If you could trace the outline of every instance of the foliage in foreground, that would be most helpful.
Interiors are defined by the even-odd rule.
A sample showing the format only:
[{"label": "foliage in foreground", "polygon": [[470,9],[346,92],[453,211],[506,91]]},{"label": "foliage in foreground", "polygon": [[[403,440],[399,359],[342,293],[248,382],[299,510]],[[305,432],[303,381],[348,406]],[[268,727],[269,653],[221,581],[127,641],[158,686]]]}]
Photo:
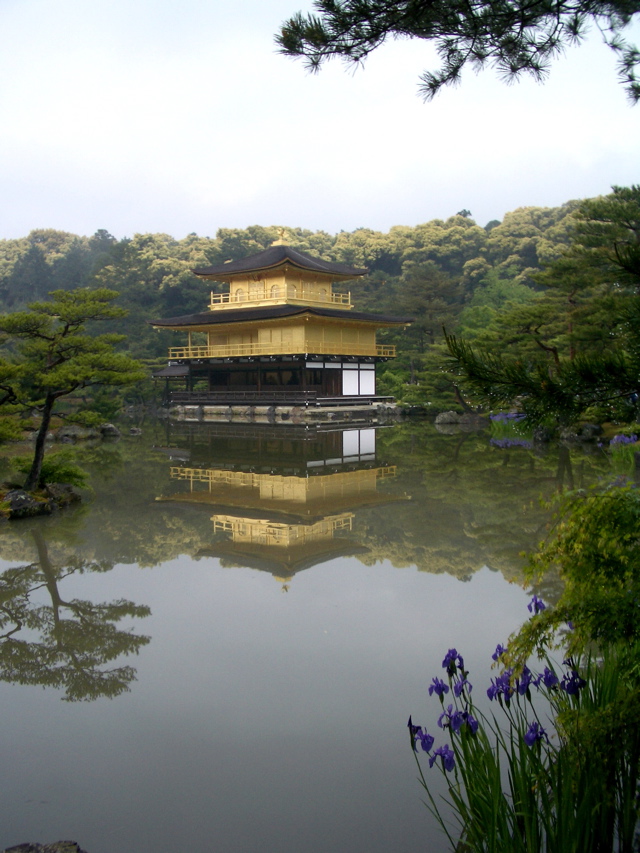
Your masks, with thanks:
[{"label": "foliage in foreground", "polygon": [[360,63],[389,37],[420,38],[433,45],[442,64],[438,71],[426,71],[421,78],[421,91],[425,99],[432,99],[443,86],[458,83],[464,67],[468,64],[477,69],[492,65],[508,81],[526,72],[539,80],[544,79],[550,63],[565,47],[579,42],[584,38],[590,23],[595,23],[607,44],[616,52],[619,64],[618,73],[633,103],[640,98],[640,85],[635,77],[640,58],[637,48],[624,40],[624,31],[631,23],[638,10],[637,4],[625,2],[592,2],[588,0],[525,3],[520,0],[477,0],[473,2],[417,3],[410,0],[315,0],[316,14],[297,14],[284,23],[276,39],[282,53],[295,57],[303,56],[315,71],[329,58],[338,56],[352,63]]},{"label": "foliage in foreground", "polygon": [[[606,852],[633,853],[638,815],[637,793],[640,732],[635,720],[639,697],[638,682],[619,670],[616,649],[609,649],[599,659],[588,657],[581,661],[564,660],[564,672],[548,665],[537,675],[525,667],[516,679],[509,668],[493,681],[486,694],[500,705],[502,714],[484,714],[475,707],[462,657],[452,648],[443,661],[449,683],[434,677],[428,693],[439,696],[443,709],[437,724],[451,741],[435,748],[435,736],[409,720],[410,735],[428,805],[455,849],[476,853],[602,853]],[[435,767],[444,773],[453,820],[431,792],[431,787],[418,759],[417,746],[429,755],[429,768]],[[444,708],[446,693],[454,700]],[[537,705],[547,708],[545,720]]]},{"label": "foliage in foreground", "polygon": [[[526,853],[633,853],[638,841],[640,754],[640,613],[640,492],[628,486],[562,497],[554,533],[530,559],[530,579],[539,582],[548,571],[559,569],[566,586],[555,607],[547,607],[536,594],[530,603],[532,617],[505,647],[498,646],[493,658],[504,668],[486,692],[500,706],[505,718],[483,714],[473,703],[462,657],[452,648],[443,661],[449,683],[435,677],[428,692],[439,697],[443,707],[438,725],[448,733],[451,742],[434,749],[435,737],[409,720],[412,746],[429,754],[429,767],[437,766],[446,776],[447,792],[444,805],[438,802],[420,765],[420,779],[427,793],[427,804],[446,833],[454,849],[483,853],[522,851]],[[549,658],[551,648],[562,650],[566,670],[561,674]],[[526,665],[534,652],[545,667],[537,676]],[[454,703],[444,709],[444,696],[450,693]]]},{"label": "foliage in foreground", "polygon": [[[640,491],[634,487],[626,485],[562,495],[556,499],[556,514],[553,534],[529,559],[528,578],[534,584],[540,583],[547,573],[558,570],[564,583],[563,592],[555,606],[537,613],[510,642],[509,664],[519,668],[531,654],[544,655],[548,648],[563,647],[571,654],[578,654],[593,642],[605,645],[622,643],[625,656],[639,654],[640,642]],[[562,630],[569,624],[573,627],[571,631]]]}]

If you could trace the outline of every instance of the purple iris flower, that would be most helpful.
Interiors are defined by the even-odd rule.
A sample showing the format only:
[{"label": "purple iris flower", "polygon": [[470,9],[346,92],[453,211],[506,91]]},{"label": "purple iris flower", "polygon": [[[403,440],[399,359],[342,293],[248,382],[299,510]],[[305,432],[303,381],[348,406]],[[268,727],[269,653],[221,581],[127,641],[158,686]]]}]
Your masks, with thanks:
[{"label": "purple iris flower", "polygon": [[530,688],[530,686],[533,680],[533,675],[529,668],[525,665],[520,676],[516,681],[516,688],[519,695],[525,695]]},{"label": "purple iris flower", "polygon": [[473,688],[471,684],[464,678],[462,678],[453,685],[453,692],[456,697],[460,697],[464,690],[467,689],[467,693],[471,692]]},{"label": "purple iris flower", "polygon": [[457,668],[461,671],[464,671],[464,661],[461,655],[459,655],[456,649],[452,647],[447,653],[442,663],[442,667],[445,668],[450,676],[454,676]]},{"label": "purple iris flower", "polygon": [[453,710],[453,705],[449,704],[446,710],[443,711],[438,719],[437,723],[438,727],[443,728],[450,726],[452,718],[456,712]]},{"label": "purple iris flower", "polygon": [[433,747],[434,741],[434,737],[426,732],[421,730],[421,731],[417,733],[416,744],[419,739],[421,747],[423,751],[429,753]]},{"label": "purple iris flower", "polygon": [[469,727],[470,731],[475,735],[478,729],[479,725],[478,721],[468,712],[464,712],[465,716],[465,721]]},{"label": "purple iris flower", "polygon": [[527,731],[524,735],[524,740],[528,747],[532,747],[534,743],[541,741],[544,738],[548,739],[546,732],[539,724],[540,723],[534,721],[530,725]]},{"label": "purple iris flower", "polygon": [[545,667],[543,673],[540,673],[536,678],[534,682],[535,686],[538,687],[542,684],[549,689],[555,687],[559,682],[557,675],[547,667]]},{"label": "purple iris flower", "polygon": [[432,767],[438,757],[442,758],[443,767],[445,771],[450,771],[454,769],[455,765],[455,756],[453,750],[447,744],[436,750],[429,760],[429,766]]},{"label": "purple iris flower", "polygon": [[466,710],[454,710],[453,706],[449,705],[447,709],[441,714],[438,720],[438,726],[443,729],[448,728],[454,733],[458,733],[463,725],[467,725],[474,735],[478,729],[478,721]]},{"label": "purple iris flower", "polygon": [[466,721],[467,712],[457,710],[452,716],[450,722],[451,731],[455,733],[459,732],[462,726]]},{"label": "purple iris flower", "polygon": [[475,734],[478,729],[478,721],[466,710],[464,711],[459,711],[455,713],[451,720],[451,730],[456,733],[459,732],[463,725],[467,725],[472,733]]},{"label": "purple iris flower", "polygon": [[613,437],[610,441],[610,446],[632,444],[637,442],[637,435],[634,434],[629,436],[618,434]]},{"label": "purple iris flower", "polygon": [[447,684],[442,680],[434,677],[432,680],[432,684],[429,687],[428,692],[431,697],[434,693],[442,699],[445,693],[449,693],[449,688]]},{"label": "purple iris flower", "polygon": [[497,678],[492,680],[492,684],[487,691],[487,695],[490,700],[497,698],[501,702],[503,696],[508,705],[514,692],[510,681],[512,673],[512,669],[507,669]]},{"label": "purple iris flower", "polygon": [[504,654],[507,652],[507,648],[500,644],[498,644],[494,653],[491,658],[496,661]]},{"label": "purple iris flower", "polygon": [[528,605],[528,611],[534,614],[534,615],[546,609],[546,606],[542,600],[538,596],[534,594],[531,600]]},{"label": "purple iris flower", "polygon": [[412,745],[413,750],[416,751],[416,742],[417,738],[422,731],[422,726],[415,726],[412,721],[412,716],[410,715],[407,725],[410,731],[410,734]]},{"label": "purple iris flower", "polygon": [[565,674],[560,684],[560,689],[564,690],[569,695],[577,695],[581,689],[585,687],[587,682],[579,676],[577,671],[574,669],[569,674]]}]

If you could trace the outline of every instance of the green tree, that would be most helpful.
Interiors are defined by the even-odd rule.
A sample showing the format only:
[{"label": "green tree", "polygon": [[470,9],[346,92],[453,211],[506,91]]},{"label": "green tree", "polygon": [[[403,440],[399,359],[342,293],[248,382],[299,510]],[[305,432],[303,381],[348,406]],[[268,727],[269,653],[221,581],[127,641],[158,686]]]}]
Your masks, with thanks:
[{"label": "green tree", "polygon": [[[605,490],[571,492],[558,497],[555,502],[556,515],[551,534],[530,557],[527,578],[536,585],[543,583],[546,576],[557,571],[564,582],[562,594],[554,607],[546,609],[525,625],[510,643],[510,652],[513,662],[521,667],[533,652],[541,654],[550,648],[562,647],[572,654],[582,654],[595,641],[606,646],[622,641],[633,654],[636,674],[640,649],[640,596],[640,496],[635,488],[614,486]],[[567,621],[573,625],[573,630],[566,632]]]},{"label": "green tree", "polygon": [[465,378],[466,387],[480,394],[493,405],[508,405],[516,398],[533,421],[542,421],[549,417],[565,423],[577,420],[591,407],[606,408],[620,418],[635,414],[635,401],[640,387],[640,187],[616,188],[608,197],[586,201],[576,213],[573,245],[536,279],[547,290],[537,299],[514,309],[496,322],[492,340],[484,340],[485,348],[474,348],[466,341],[449,336],[447,340],[450,352]]},{"label": "green tree", "polygon": [[593,269],[601,282],[615,282],[616,287],[628,293],[640,294],[640,184],[629,187],[613,187],[610,195],[584,201],[575,213],[575,240],[574,253],[579,261]]},{"label": "green tree", "polygon": [[466,338],[475,338],[490,326],[499,314],[508,306],[525,304],[535,298],[535,292],[527,286],[513,279],[503,278],[497,270],[492,268],[473,293],[472,297],[462,310],[459,320],[460,333]]},{"label": "green tree", "polygon": [[403,336],[414,342],[414,348],[423,353],[427,346],[432,346],[442,335],[442,327],[450,327],[456,323],[462,306],[462,289],[460,283],[442,271],[433,262],[411,265],[402,279],[399,297],[399,307],[414,319],[407,331],[403,332]]},{"label": "green tree", "polygon": [[443,271],[455,276],[461,275],[467,263],[476,259],[484,253],[487,241],[487,232],[475,223],[473,219],[456,214],[445,220],[437,219],[417,226],[412,231],[410,243],[406,244],[402,256],[403,267],[410,263],[422,263],[429,261],[436,263]]},{"label": "green tree", "polygon": [[5,284],[8,294],[10,303],[18,302],[22,304],[31,299],[44,297],[51,288],[52,282],[52,269],[47,263],[43,251],[36,245],[31,245],[27,250],[16,262],[12,271],[11,280]]},{"label": "green tree", "polygon": [[37,229],[31,231],[27,237],[14,240],[0,241],[0,298],[8,309],[22,307],[34,299],[45,298],[49,291],[59,289],[69,290],[87,285],[98,258],[108,257],[116,242],[106,231],[98,232],[95,237],[90,239],[54,229]]},{"label": "green tree", "polygon": [[360,63],[388,38],[420,38],[434,45],[442,64],[440,70],[425,72],[421,78],[421,92],[426,100],[433,98],[443,86],[458,82],[463,68],[468,65],[478,70],[487,66],[495,67],[508,81],[526,72],[540,81],[547,74],[551,61],[567,46],[583,40],[590,24],[599,29],[606,44],[614,50],[618,58],[618,75],[633,103],[640,99],[640,83],[636,78],[640,62],[640,53],[635,46],[625,40],[625,32],[640,11],[638,3],[633,0],[614,0],[610,2],[592,2],[588,0],[534,0],[483,0],[443,2],[417,2],[413,0],[315,0],[314,5],[318,13],[305,15],[298,13],[284,23],[275,39],[283,54],[295,57],[304,57],[311,69],[316,70],[330,57],[340,57],[351,63]]},{"label": "green tree", "polygon": [[123,317],[126,311],[111,304],[117,295],[113,290],[52,291],[50,301],[30,304],[28,311],[17,312],[0,318],[0,329],[7,337],[6,346],[10,386],[14,401],[25,408],[39,411],[40,422],[36,437],[33,462],[25,483],[25,489],[34,489],[40,481],[46,438],[55,406],[62,399],[81,389],[99,385],[119,386],[131,384],[145,378],[138,362],[123,354],[114,352],[113,347],[124,339],[122,335],[106,334],[95,336],[88,333],[86,325]]},{"label": "green tree", "polygon": [[536,287],[534,277],[543,265],[548,265],[564,253],[571,243],[575,221],[573,214],[581,202],[571,201],[555,208],[526,207],[517,209],[506,214],[503,221],[488,230],[488,237],[484,253],[487,259],[503,276],[515,274],[519,282]]}]

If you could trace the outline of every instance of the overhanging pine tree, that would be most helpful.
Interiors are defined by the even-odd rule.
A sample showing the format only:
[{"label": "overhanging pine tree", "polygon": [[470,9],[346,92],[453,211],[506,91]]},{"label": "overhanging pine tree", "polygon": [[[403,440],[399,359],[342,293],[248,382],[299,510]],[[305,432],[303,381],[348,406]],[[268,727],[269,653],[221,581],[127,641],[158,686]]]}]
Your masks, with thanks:
[{"label": "overhanging pine tree", "polygon": [[421,78],[421,92],[428,101],[445,85],[457,83],[464,67],[469,65],[477,70],[492,65],[508,81],[526,72],[540,81],[547,74],[551,60],[559,56],[566,47],[582,41],[591,25],[596,27],[618,57],[618,75],[633,103],[640,99],[640,82],[636,77],[640,62],[640,51],[623,36],[640,12],[638,0],[615,0],[611,2],[593,2],[586,0],[455,0],[446,3],[435,0],[315,0],[316,14],[296,14],[284,23],[275,39],[283,54],[306,59],[310,68],[316,70],[330,57],[340,57],[349,62],[360,63],[388,38],[416,38],[425,40],[435,47],[441,62],[440,70],[425,72]]}]

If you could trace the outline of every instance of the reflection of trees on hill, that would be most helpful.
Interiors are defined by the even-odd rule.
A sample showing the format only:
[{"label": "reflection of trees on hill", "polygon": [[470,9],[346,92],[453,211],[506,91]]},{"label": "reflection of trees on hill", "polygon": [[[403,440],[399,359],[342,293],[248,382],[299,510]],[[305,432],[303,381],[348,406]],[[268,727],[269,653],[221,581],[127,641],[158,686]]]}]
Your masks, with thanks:
[{"label": "reflection of trees on hill", "polygon": [[[578,448],[550,447],[541,450],[519,447],[504,449],[490,445],[488,432],[443,435],[423,421],[377,430],[377,456],[386,464],[397,466],[397,476],[378,483],[378,494],[392,499],[382,507],[355,508],[352,539],[369,551],[358,558],[370,565],[385,559],[397,567],[414,567],[426,572],[445,572],[466,580],[485,564],[509,578],[519,579],[523,551],[531,551],[543,537],[550,513],[540,503],[540,498],[550,498],[558,489],[588,486],[609,470],[608,459],[599,453],[590,454]],[[154,566],[185,554],[194,557],[214,541],[210,510],[173,502],[158,502],[157,497],[171,495],[189,485],[170,479],[171,453],[175,450],[178,459],[194,458],[201,467],[214,467],[222,452],[220,440],[201,425],[195,437],[181,431],[171,447],[162,427],[155,433],[145,427],[145,437],[80,450],[79,462],[91,472],[94,497],[77,510],[37,521],[47,541],[51,562],[55,565],[101,562]],[[37,557],[32,539],[23,535],[23,526],[5,525],[0,534],[0,557],[29,564]],[[238,452],[245,468],[252,463],[248,443],[246,451]],[[235,458],[227,457],[224,465],[234,471]],[[151,440],[166,448],[162,453],[149,446]]]},{"label": "reflection of trees on hill", "polygon": [[[135,679],[135,669],[129,665],[110,667],[106,665],[120,657],[137,653],[151,639],[116,627],[123,619],[141,618],[150,614],[149,608],[122,599],[109,603],[98,603],[74,598],[66,601],[61,590],[62,582],[71,575],[88,571],[103,571],[111,567],[77,561],[62,567],[52,564],[42,531],[34,527],[31,533],[38,556],[37,562],[6,570],[0,577],[0,680],[27,685],[40,685],[64,689],[66,701],[90,701],[102,696],[112,698],[128,690],[130,682]],[[46,590],[46,603],[40,603]]]},{"label": "reflection of trees on hill", "polygon": [[[77,553],[87,560],[106,560],[111,563],[137,564],[144,568],[154,566],[183,554],[195,554],[202,545],[202,538],[210,531],[210,523],[205,514],[195,516],[186,510],[157,503],[156,498],[171,489],[167,456],[149,446],[150,441],[164,442],[162,424],[156,432],[145,426],[145,440],[125,439],[113,444],[104,443],[93,448],[81,448],[79,463],[90,471],[93,494],[87,514],[64,553]],[[65,549],[57,535],[56,547]],[[52,527],[57,531],[58,523],[54,518]]]},{"label": "reflection of trees on hill", "polygon": [[194,515],[187,510],[161,504],[156,501],[157,497],[171,490],[168,457],[148,445],[149,438],[164,445],[162,424],[156,433],[145,427],[146,441],[132,440],[121,441],[111,449],[110,454],[118,453],[117,460],[102,459],[99,469],[91,459],[88,464],[92,472],[92,482],[95,493],[92,510],[83,529],[79,546],[84,554],[94,559],[108,559],[114,563],[137,564],[143,567],[151,567],[184,554],[195,554],[202,545],[203,537],[209,533],[210,523],[205,513]]},{"label": "reflection of trees on hill", "polygon": [[[156,502],[158,496],[171,490],[167,456],[159,453],[148,445],[157,436],[150,431],[144,440],[134,439],[77,448],[78,463],[90,473],[91,492],[77,508],[37,520],[37,526],[44,532],[52,561],[56,564],[71,564],[78,559],[86,563],[130,564],[151,567],[185,554],[195,555],[210,533],[211,525],[206,513],[195,514],[186,509]],[[23,535],[24,528],[20,522],[17,528],[13,523],[0,529],[0,558],[14,562],[30,562],[37,558],[32,539]]]},{"label": "reflection of trees on hill", "polygon": [[465,580],[484,564],[516,580],[523,563],[521,552],[531,551],[543,536],[551,514],[539,500],[551,498],[559,489],[588,487],[608,470],[608,461],[599,453],[589,453],[580,448],[548,447],[541,450],[520,447],[506,449],[490,446],[487,432],[445,436],[423,423],[402,425],[394,429],[380,431],[379,444],[390,463],[398,465],[398,476],[387,488],[409,491],[413,500],[399,508],[391,505],[384,513],[365,513],[366,536],[358,526],[359,538],[372,549],[370,559],[387,559],[398,566],[415,564],[419,569],[431,572],[448,572]]}]

